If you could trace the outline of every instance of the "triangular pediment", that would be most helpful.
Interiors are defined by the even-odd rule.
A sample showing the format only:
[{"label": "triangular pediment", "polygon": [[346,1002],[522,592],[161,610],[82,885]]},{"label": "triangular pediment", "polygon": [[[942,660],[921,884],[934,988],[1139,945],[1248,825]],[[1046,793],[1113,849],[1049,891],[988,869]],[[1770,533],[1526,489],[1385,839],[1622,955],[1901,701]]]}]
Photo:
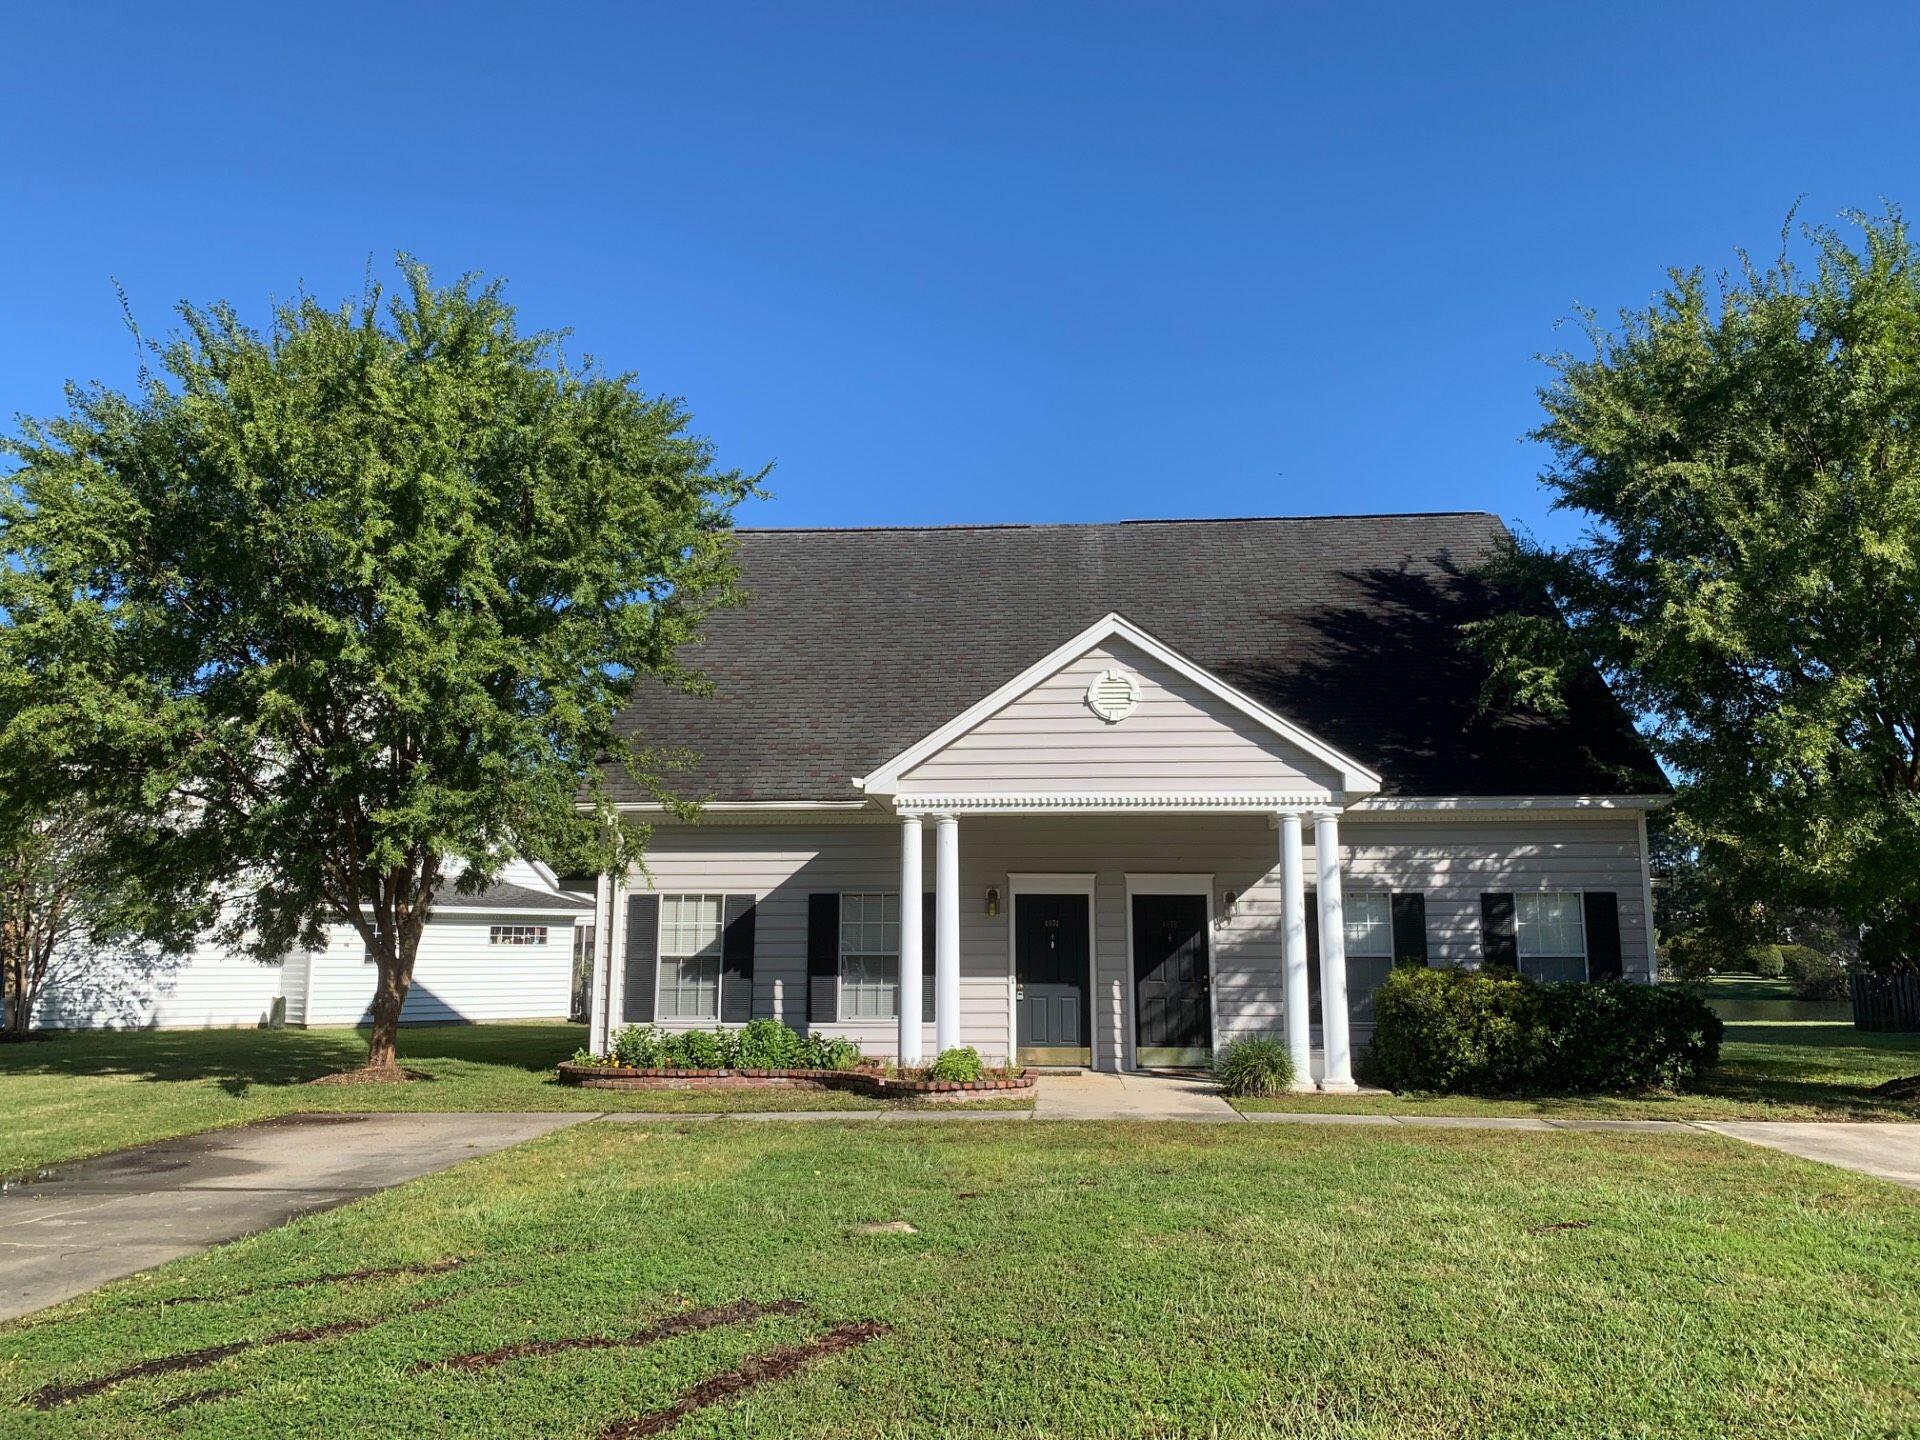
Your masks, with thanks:
[{"label": "triangular pediment", "polygon": [[953,794],[1152,793],[1359,795],[1377,790],[1380,777],[1116,615],[1111,614],[856,783],[873,795]]}]

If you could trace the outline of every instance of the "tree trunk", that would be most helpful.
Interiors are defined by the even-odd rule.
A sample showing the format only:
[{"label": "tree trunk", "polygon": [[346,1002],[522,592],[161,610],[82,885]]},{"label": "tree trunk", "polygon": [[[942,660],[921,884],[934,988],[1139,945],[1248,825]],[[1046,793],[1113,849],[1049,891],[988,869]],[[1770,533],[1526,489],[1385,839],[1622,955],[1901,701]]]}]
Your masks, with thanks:
[{"label": "tree trunk", "polygon": [[392,1068],[396,1066],[397,1031],[404,1003],[410,990],[417,949],[417,935],[382,936],[386,943],[376,950],[377,980],[373,1003],[368,1062],[369,1068]]}]

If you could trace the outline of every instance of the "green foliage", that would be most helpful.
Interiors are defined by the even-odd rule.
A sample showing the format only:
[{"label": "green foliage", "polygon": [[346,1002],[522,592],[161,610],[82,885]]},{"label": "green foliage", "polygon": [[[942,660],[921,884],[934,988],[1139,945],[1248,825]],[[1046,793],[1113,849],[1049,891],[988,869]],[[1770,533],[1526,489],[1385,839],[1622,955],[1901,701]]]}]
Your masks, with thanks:
[{"label": "green foliage", "polygon": [[863,1058],[857,1044],[842,1037],[833,1037],[811,1033],[802,1038],[798,1050],[796,1065],[801,1068],[843,1071],[858,1068]]},{"label": "green foliage", "polygon": [[1847,968],[1840,960],[1803,945],[1775,946],[1780,956],[1782,973],[1791,985],[1796,998],[1807,1000],[1847,1000],[1851,994]]},{"label": "green foliage", "polygon": [[800,1063],[801,1036],[778,1019],[763,1018],[749,1022],[737,1033],[736,1064],[743,1069],[796,1069]]},{"label": "green foliage", "polygon": [[1214,1055],[1214,1072],[1226,1095],[1238,1097],[1271,1097],[1286,1093],[1295,1078],[1295,1067],[1283,1038],[1270,1035],[1243,1035],[1231,1040]]},{"label": "green foliage", "polygon": [[733,1037],[727,1032],[691,1030],[670,1035],[665,1044],[665,1064],[676,1067],[702,1069],[731,1068],[736,1047]]},{"label": "green foliage", "polygon": [[1598,666],[1682,783],[1675,811],[1688,837],[1733,885],[1735,901],[1834,909],[1880,938],[1873,952],[1885,965],[1920,965],[1920,629],[1913,623],[1920,586],[1920,264],[1904,221],[1862,218],[1857,248],[1829,229],[1811,230],[1811,272],[1783,257],[1765,269],[1746,263],[1714,289],[1699,271],[1677,272],[1648,308],[1623,314],[1611,334],[1590,320],[1591,355],[1556,357],[1538,435],[1554,452],[1545,480],[1557,503],[1589,522],[1581,542],[1561,551],[1519,546],[1492,577],[1537,601],[1475,627],[1502,690],[1551,711]]},{"label": "green foliage", "polygon": [[1695,991],[1676,985],[1648,986],[1624,982],[1540,984],[1512,975],[1493,976],[1452,969],[1408,968],[1394,971],[1375,996],[1376,1027],[1368,1058],[1371,1072],[1391,1089],[1493,1095],[1546,1094],[1628,1094],[1648,1089],[1686,1089],[1718,1061],[1722,1023]]},{"label": "green foliage", "polygon": [[965,1046],[950,1048],[941,1052],[927,1072],[930,1079],[939,1081],[968,1082],[980,1080],[985,1070],[983,1059],[974,1047]]},{"label": "green foliage", "polygon": [[316,940],[328,920],[355,924],[379,965],[373,1049],[388,1054],[422,925],[443,882],[463,863],[460,890],[484,886],[513,854],[555,854],[591,870],[623,870],[646,835],[606,799],[603,763],[668,800],[671,758],[638,748],[612,721],[639,676],[699,689],[675,657],[706,612],[735,598],[729,517],[755,480],[716,468],[679,402],[641,394],[631,378],[567,364],[555,334],[522,334],[497,285],[436,288],[422,267],[403,259],[401,292],[389,305],[377,290],[336,310],[304,296],[277,306],[265,333],[247,328],[231,306],[181,307],[185,333],[157,345],[137,393],[70,387],[67,415],[24,425],[3,447],[20,463],[0,491],[0,718],[9,752],[45,756],[123,818],[121,858],[154,891],[191,903],[243,873],[222,921],[230,939],[268,957]]},{"label": "green foliage", "polygon": [[653,1025],[627,1025],[614,1035],[610,1056],[619,1064],[637,1068],[656,1068],[667,1064],[667,1047],[668,1037],[665,1032]]},{"label": "green foliage", "polygon": [[1781,945],[1765,944],[1755,948],[1748,957],[1747,965],[1751,972],[1763,978],[1780,979],[1786,974],[1786,964]]}]

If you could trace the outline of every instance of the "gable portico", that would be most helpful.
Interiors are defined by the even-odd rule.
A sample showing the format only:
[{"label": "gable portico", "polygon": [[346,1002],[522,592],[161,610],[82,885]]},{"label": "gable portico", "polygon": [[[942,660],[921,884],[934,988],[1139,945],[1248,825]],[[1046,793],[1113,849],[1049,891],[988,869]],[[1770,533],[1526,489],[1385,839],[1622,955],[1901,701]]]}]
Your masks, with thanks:
[{"label": "gable portico", "polygon": [[[1379,790],[1379,775],[1219,679],[1118,614],[1109,614],[854,784],[897,814],[902,829],[900,894],[920,894],[925,829],[935,833],[933,966],[936,1052],[959,1043],[961,821],[963,816],[1259,815],[1276,830],[1287,1042],[1303,1086],[1311,1072],[1309,925],[1317,942],[1324,1018],[1322,1089],[1353,1090],[1339,837],[1339,811]],[[897,1053],[904,1064],[924,1058],[918,992],[927,936],[911,906],[902,911],[900,946],[902,989]],[[1207,951],[1205,967],[1188,954],[1165,956],[1182,978],[1121,984],[1122,1007],[1133,1009],[1130,1048],[1142,1049],[1139,1012],[1149,985],[1173,989],[1154,998],[1181,1006],[1180,986],[1204,988],[1210,1016],[1212,934],[1182,937],[1176,949]],[[1309,916],[1302,869],[1304,824],[1315,836],[1317,905]],[[1191,891],[1196,875],[1169,871],[1147,895]],[[1037,1005],[1016,973],[1013,1026],[1019,1030],[1022,1005]],[[1016,1032],[1009,1051],[1045,1060],[1057,1046],[1022,1045]],[[1218,1024],[1207,1025],[1206,1045],[1153,1047],[1172,1051],[1208,1049]],[[1129,949],[1138,908],[1129,883]],[[1021,964],[1018,914],[1009,962]],[[1089,934],[1087,1004],[1091,1006],[1094,968]],[[1006,904],[1019,909],[1011,876]]]}]

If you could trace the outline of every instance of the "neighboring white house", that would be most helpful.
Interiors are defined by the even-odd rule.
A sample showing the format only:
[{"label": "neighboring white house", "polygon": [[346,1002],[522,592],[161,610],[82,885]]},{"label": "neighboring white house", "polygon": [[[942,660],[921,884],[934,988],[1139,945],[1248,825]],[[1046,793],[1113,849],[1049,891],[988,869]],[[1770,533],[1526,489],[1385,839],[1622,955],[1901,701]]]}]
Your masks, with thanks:
[{"label": "neighboring white house", "polygon": [[711,699],[643,685],[622,722],[648,743],[698,752],[679,787],[707,804],[689,825],[611,775],[618,799],[654,824],[644,870],[599,886],[592,1043],[628,1022],[687,1028],[769,1015],[911,1061],[960,1043],[992,1057],[1121,1068],[1203,1062],[1219,1038],[1260,1030],[1284,1034],[1301,1073],[1343,1090],[1371,1029],[1373,993],[1395,964],[1504,964],[1545,979],[1654,979],[1645,819],[1670,788],[1627,716],[1595,676],[1556,717],[1483,706],[1481,664],[1460,627],[1512,603],[1474,578],[1506,533],[1484,513],[1045,526],[739,532],[746,607],[715,613],[688,660],[714,682]]},{"label": "neighboring white house", "polygon": [[[268,964],[208,942],[179,960],[154,961],[137,956],[97,957],[59,969],[37,1000],[34,1023],[43,1028],[195,1028],[262,1025],[279,1019],[290,1025],[354,1025],[369,1021],[375,974],[360,936],[348,925],[333,925],[324,949],[298,952]],[[564,1018],[570,1013],[576,930],[591,927],[591,900],[564,892],[545,865],[514,861],[493,885],[471,897],[444,890],[422,937],[402,1023]]]}]

